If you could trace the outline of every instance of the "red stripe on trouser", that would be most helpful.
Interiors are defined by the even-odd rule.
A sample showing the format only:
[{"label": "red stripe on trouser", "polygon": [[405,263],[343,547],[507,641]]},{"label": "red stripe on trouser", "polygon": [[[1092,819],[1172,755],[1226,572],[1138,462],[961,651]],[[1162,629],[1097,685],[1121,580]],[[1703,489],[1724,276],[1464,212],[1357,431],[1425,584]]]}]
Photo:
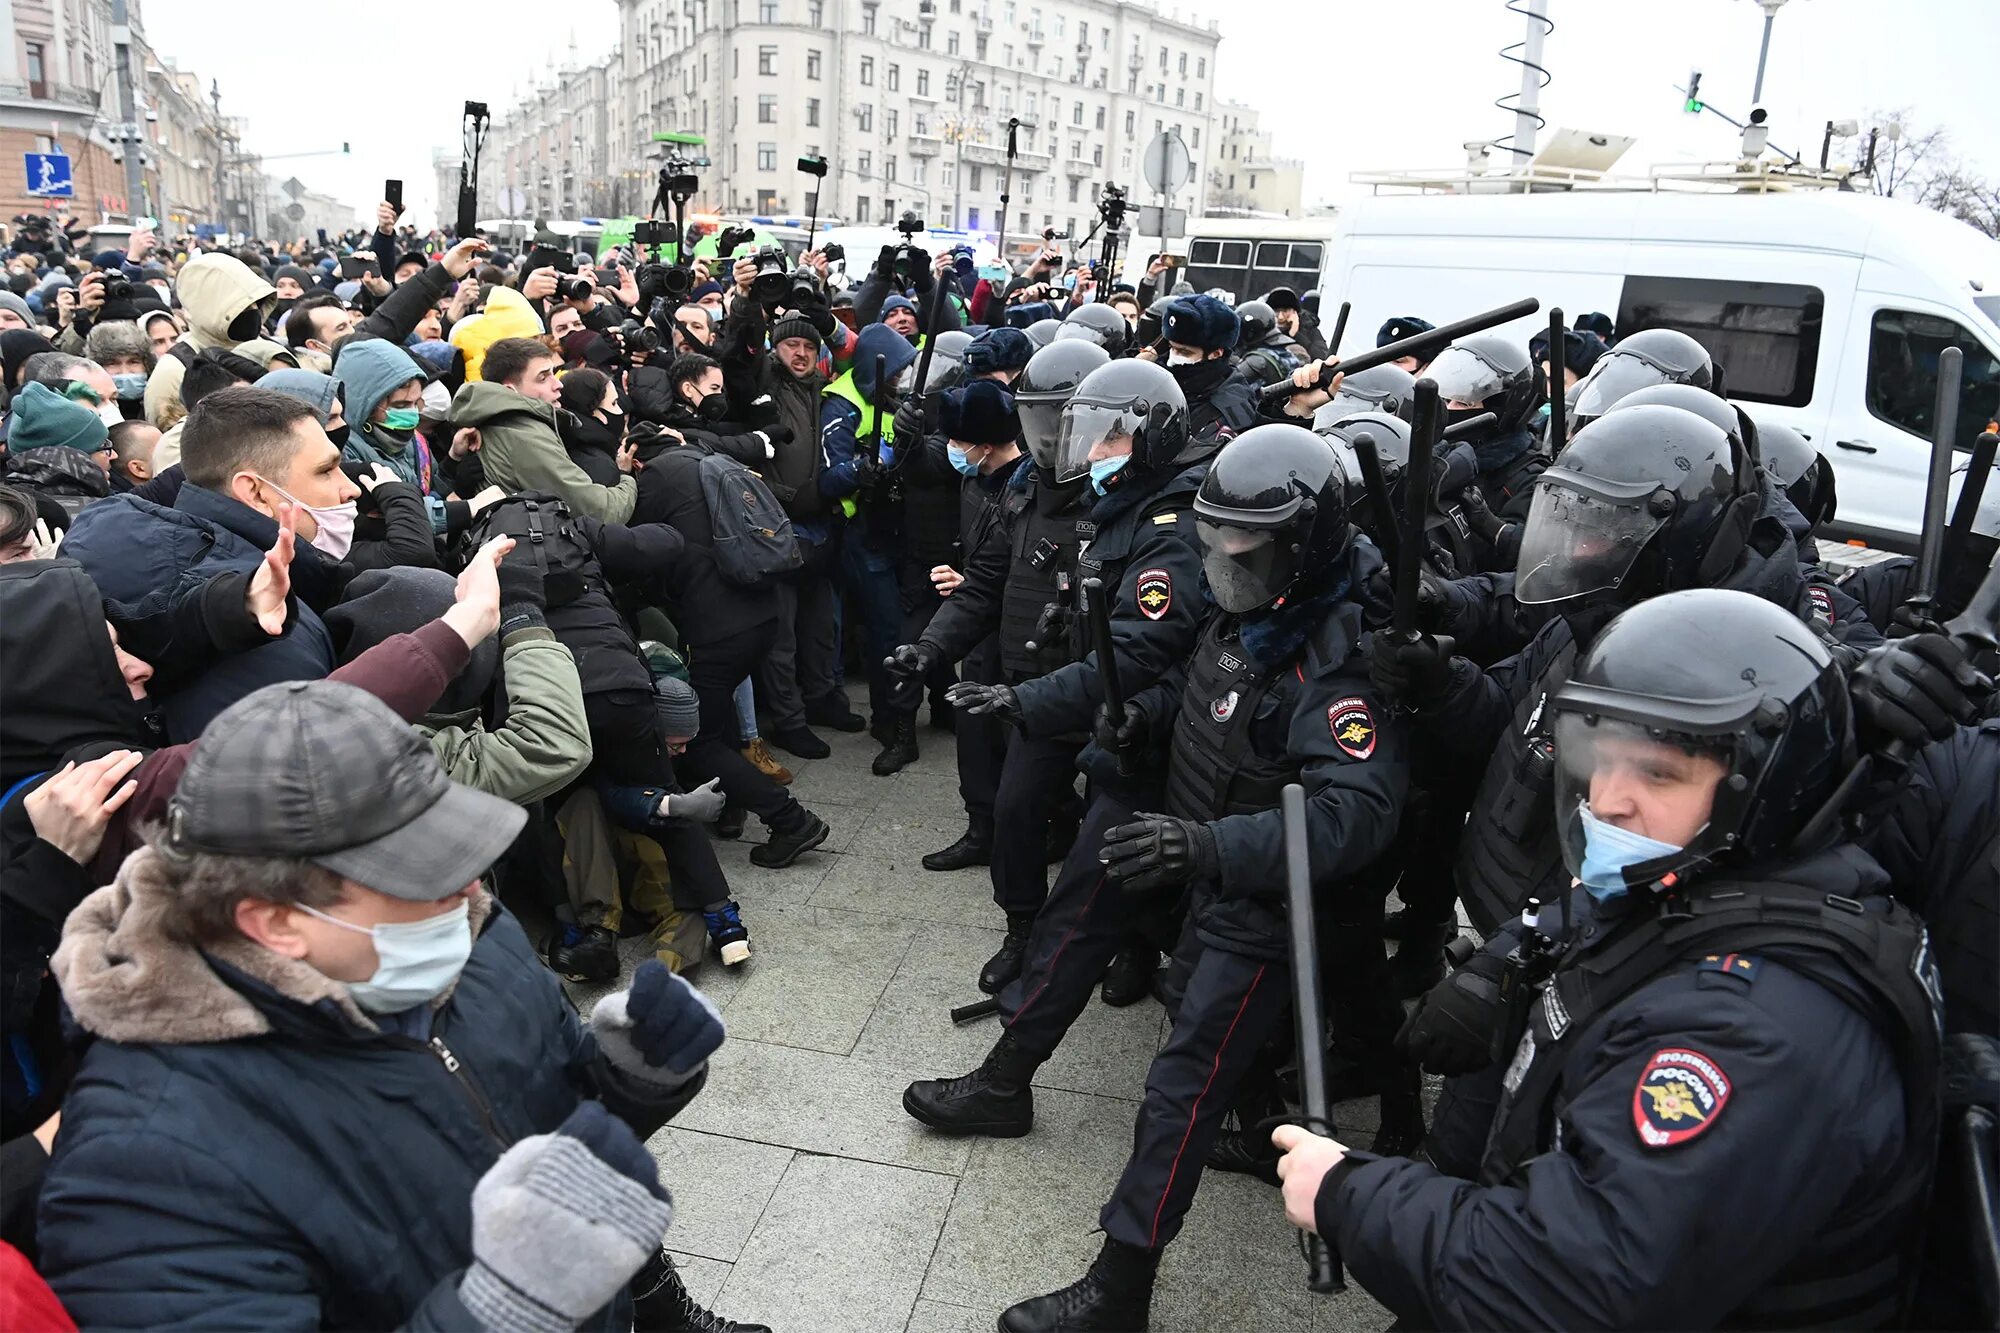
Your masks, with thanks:
[{"label": "red stripe on trouser", "polygon": [[1207,1080],[1191,1107],[1187,1127],[1177,1150],[1158,1204],[1156,1208],[1149,1237],[1148,1248],[1156,1248],[1160,1218],[1197,1119],[1200,1106],[1213,1084],[1218,1072],[1223,1055],[1266,970],[1266,966],[1260,965],[1216,1051]]},{"label": "red stripe on trouser", "polygon": [[1093,889],[1049,960],[1043,982],[1025,999],[1009,1021],[1009,1028],[1020,1018],[1045,989],[1063,952],[1082,922],[1087,916],[1092,905],[1107,880],[1106,876],[1101,875],[1097,886]]}]

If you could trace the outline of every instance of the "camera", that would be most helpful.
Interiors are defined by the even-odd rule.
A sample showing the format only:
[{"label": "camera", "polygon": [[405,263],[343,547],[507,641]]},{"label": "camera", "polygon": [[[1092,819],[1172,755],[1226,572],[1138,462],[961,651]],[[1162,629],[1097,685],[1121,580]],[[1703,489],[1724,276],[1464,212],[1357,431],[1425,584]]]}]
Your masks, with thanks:
[{"label": "camera", "polygon": [[744,226],[728,226],[721,228],[717,236],[716,251],[718,258],[726,262],[733,262],[737,250],[744,245],[755,243],[756,235],[754,228]]},{"label": "camera", "polygon": [[643,247],[652,247],[673,244],[678,240],[678,233],[673,222],[669,220],[649,220],[636,223],[633,230],[633,239],[636,244]]},{"label": "camera", "polygon": [[578,277],[558,281],[556,294],[559,299],[575,301],[590,299],[595,291],[595,285],[589,278]]},{"label": "camera", "polygon": [[776,244],[759,247],[753,257],[758,270],[750,285],[751,295],[762,304],[771,305],[783,298],[791,286],[791,275],[784,249]]},{"label": "camera", "polygon": [[1126,188],[1107,182],[1101,187],[1098,210],[1108,230],[1117,231],[1122,229],[1126,212],[1129,207]]},{"label": "camera", "polygon": [[634,320],[627,320],[622,323],[619,330],[621,338],[628,352],[636,351],[649,355],[659,350],[662,344],[662,337],[659,331],[649,324]]},{"label": "camera", "polygon": [[897,231],[901,233],[907,238],[915,235],[925,230],[925,223],[913,211],[905,211],[898,219],[895,225]]},{"label": "camera", "polygon": [[827,262],[831,264],[844,261],[846,257],[843,245],[837,242],[832,242],[820,246],[820,252]]},{"label": "camera", "polygon": [[135,284],[122,273],[107,271],[103,283],[104,297],[107,302],[119,302],[128,301],[134,296]]},{"label": "camera", "polygon": [[904,211],[895,224],[896,229],[905,239],[895,248],[894,267],[896,279],[900,285],[908,286],[915,275],[921,273],[929,266],[930,256],[924,248],[915,244],[911,238],[925,230],[925,224],[914,212]]},{"label": "camera", "polygon": [[774,302],[789,310],[798,310],[823,303],[825,299],[816,276],[810,269],[800,268],[787,275],[787,287]]}]

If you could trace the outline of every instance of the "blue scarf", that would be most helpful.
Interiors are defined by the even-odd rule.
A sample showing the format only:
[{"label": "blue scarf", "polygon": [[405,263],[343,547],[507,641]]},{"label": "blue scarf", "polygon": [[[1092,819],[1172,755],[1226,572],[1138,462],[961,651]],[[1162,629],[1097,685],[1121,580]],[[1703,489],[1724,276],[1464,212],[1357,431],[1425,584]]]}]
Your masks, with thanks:
[{"label": "blue scarf", "polygon": [[1239,625],[1240,642],[1261,674],[1272,672],[1293,659],[1307,640],[1332,610],[1333,606],[1346,596],[1351,583],[1350,572],[1343,561],[1342,573],[1334,584],[1301,600],[1292,601],[1274,610],[1261,611],[1243,618]]}]

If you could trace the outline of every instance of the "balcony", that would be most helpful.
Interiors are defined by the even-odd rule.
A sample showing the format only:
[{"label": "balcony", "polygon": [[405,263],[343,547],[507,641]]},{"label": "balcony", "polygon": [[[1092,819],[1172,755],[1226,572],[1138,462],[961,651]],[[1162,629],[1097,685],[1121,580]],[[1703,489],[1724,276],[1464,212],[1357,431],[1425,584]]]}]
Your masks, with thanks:
[{"label": "balcony", "polygon": [[915,157],[933,157],[939,154],[942,148],[942,141],[938,136],[927,134],[912,134],[905,141],[909,153]]},{"label": "balcony", "polygon": [[[966,143],[963,148],[963,158],[968,164],[988,165],[1005,168],[1007,157],[1004,144]],[[1055,163],[1053,157],[1024,149],[1017,154],[1014,163],[1016,170],[1023,172],[1043,172],[1053,170]]]},{"label": "balcony", "polygon": [[1071,178],[1087,178],[1102,169],[1087,160],[1076,158],[1068,158],[1063,164],[1063,168],[1066,175]]}]

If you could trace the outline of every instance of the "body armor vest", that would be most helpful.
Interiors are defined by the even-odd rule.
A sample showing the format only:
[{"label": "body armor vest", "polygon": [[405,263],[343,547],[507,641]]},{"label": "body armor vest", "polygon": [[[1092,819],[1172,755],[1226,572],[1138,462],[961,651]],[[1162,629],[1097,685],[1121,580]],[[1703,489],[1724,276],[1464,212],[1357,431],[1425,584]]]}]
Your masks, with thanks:
[{"label": "body armor vest", "polygon": [[[1277,809],[1284,784],[1299,780],[1299,765],[1286,755],[1283,743],[1292,710],[1284,688],[1292,678],[1289,671],[1260,675],[1239,641],[1235,617],[1212,615],[1190,660],[1189,672],[1170,740],[1167,779],[1167,810],[1176,817],[1206,822],[1232,815]],[[1258,753],[1251,740],[1258,718],[1276,715],[1280,743],[1276,760]]]}]

